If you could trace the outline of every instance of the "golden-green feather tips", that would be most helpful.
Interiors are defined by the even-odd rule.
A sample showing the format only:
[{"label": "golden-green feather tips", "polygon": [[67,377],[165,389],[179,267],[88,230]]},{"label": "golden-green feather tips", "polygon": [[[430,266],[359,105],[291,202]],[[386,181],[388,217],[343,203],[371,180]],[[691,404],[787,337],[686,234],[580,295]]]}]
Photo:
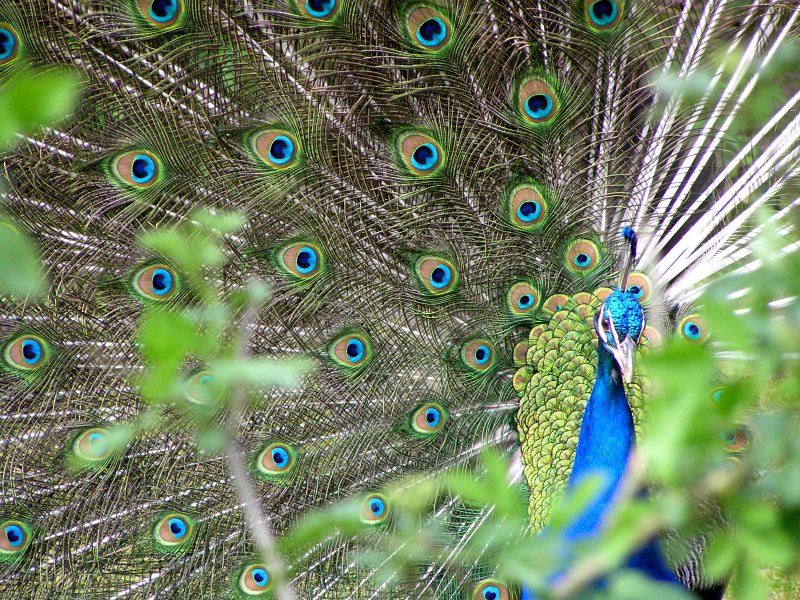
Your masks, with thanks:
[{"label": "golden-green feather tips", "polygon": [[166,30],[174,28],[180,25],[185,15],[185,11],[184,0],[133,0],[136,8],[141,19],[149,26],[156,29]]},{"label": "golden-green feather tips", "polygon": [[414,177],[427,178],[440,174],[446,162],[445,155],[441,145],[434,137],[423,131],[410,130],[402,133],[396,138],[395,149],[399,161],[404,170]]},{"label": "golden-green feather tips", "polygon": [[49,346],[44,339],[34,334],[23,334],[11,339],[5,346],[3,353],[4,364],[10,370],[19,374],[26,374],[37,370],[46,364],[50,357],[51,351]]},{"label": "golden-green feather tips", "polygon": [[296,8],[303,17],[319,22],[330,22],[336,19],[340,12],[343,0],[295,0]]},{"label": "golden-green feather tips", "polygon": [[0,67],[14,61],[20,54],[21,46],[20,39],[15,29],[9,23],[0,23]]},{"label": "golden-green feather tips", "polygon": [[414,4],[405,12],[405,27],[407,35],[414,47],[422,51],[431,53],[440,52],[449,46],[452,39],[452,23],[442,10],[435,6],[424,4]]},{"label": "golden-green feather tips", "polygon": [[328,349],[328,356],[336,365],[352,372],[362,369],[371,359],[373,355],[373,351],[371,343],[369,339],[365,334],[357,332],[351,332],[349,333],[341,334],[330,343]]},{"label": "golden-green feather tips", "polygon": [[297,461],[297,452],[293,446],[282,442],[270,442],[262,447],[256,454],[254,460],[255,470],[258,476],[264,479],[273,480],[278,480],[289,474],[295,466]]},{"label": "golden-green feather tips", "polygon": [[32,529],[30,525],[23,521],[15,519],[4,519],[0,521],[0,562],[15,562],[23,555],[30,545],[32,537]]},{"label": "golden-green feather tips", "polygon": [[253,156],[271,171],[284,171],[296,168],[302,163],[303,157],[302,148],[297,136],[288,130],[279,128],[269,128],[250,134],[248,143]]},{"label": "golden-green feather tips", "polygon": [[513,228],[521,231],[532,232],[538,230],[545,224],[551,208],[550,194],[540,185],[531,181],[513,182],[507,186],[504,195],[504,218]]},{"label": "golden-green feather tips", "polygon": [[196,523],[190,516],[184,513],[175,512],[171,512],[162,515],[156,522],[153,528],[153,537],[156,544],[156,548],[167,553],[180,553],[186,551],[191,544],[196,534]]},{"label": "golden-green feather tips", "polygon": [[238,576],[236,578],[236,589],[239,597],[245,598],[267,596],[273,588],[273,580],[266,565],[262,563],[249,563],[240,569]]},{"label": "golden-green feather tips", "polygon": [[442,296],[456,291],[460,278],[459,271],[451,261],[442,256],[431,254],[422,254],[415,259],[413,269],[419,288],[423,293],[433,296]]},{"label": "golden-green feather tips", "polygon": [[142,267],[135,272],[131,278],[130,285],[135,296],[143,301],[159,303],[171,300],[178,294],[180,287],[180,280],[175,270],[168,265],[161,263],[153,263]]},{"label": "golden-green feather tips", "polygon": [[619,24],[623,16],[625,6],[623,0],[583,0],[583,19],[589,29],[595,32],[608,32],[614,30]]},{"label": "golden-green feather tips", "polygon": [[115,184],[126,189],[139,191],[150,189],[165,178],[165,170],[159,158],[152,152],[142,149],[136,149],[123,152],[113,156],[108,164],[107,170]]},{"label": "golden-green feather tips", "polygon": [[307,241],[295,241],[279,247],[275,252],[275,259],[280,270],[292,280],[297,281],[308,281],[319,277],[326,270],[326,256],[317,244]]}]

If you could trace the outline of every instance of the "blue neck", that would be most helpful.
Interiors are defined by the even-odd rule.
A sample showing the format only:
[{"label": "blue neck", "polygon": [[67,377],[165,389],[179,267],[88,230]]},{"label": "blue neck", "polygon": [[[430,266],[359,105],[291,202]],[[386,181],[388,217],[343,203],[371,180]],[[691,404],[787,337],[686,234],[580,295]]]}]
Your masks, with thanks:
[{"label": "blue neck", "polygon": [[597,497],[567,532],[567,538],[574,539],[595,534],[601,526],[626,471],[628,460],[635,442],[635,434],[632,416],[625,393],[620,372],[612,355],[599,342],[597,377],[583,416],[574,465],[568,483],[568,488],[575,486],[588,475],[600,475],[603,479],[603,485]]}]

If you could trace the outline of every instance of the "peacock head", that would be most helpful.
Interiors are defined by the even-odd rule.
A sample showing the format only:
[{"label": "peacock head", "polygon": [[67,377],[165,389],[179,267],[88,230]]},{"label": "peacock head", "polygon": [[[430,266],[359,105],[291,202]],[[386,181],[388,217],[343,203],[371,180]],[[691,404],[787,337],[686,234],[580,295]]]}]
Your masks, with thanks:
[{"label": "peacock head", "polygon": [[626,382],[630,383],[633,378],[634,357],[639,339],[645,327],[645,315],[634,293],[615,289],[603,303],[595,318],[595,328],[599,338],[599,342],[614,358]]}]

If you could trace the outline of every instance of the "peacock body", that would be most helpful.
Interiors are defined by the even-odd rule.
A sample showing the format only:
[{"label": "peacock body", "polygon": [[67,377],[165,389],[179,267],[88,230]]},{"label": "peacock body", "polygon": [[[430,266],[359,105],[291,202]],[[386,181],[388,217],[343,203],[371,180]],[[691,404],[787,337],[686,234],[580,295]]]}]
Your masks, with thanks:
[{"label": "peacock body", "polygon": [[[147,306],[186,307],[197,301],[184,276],[169,261],[135,243],[144,230],[184,223],[196,208],[244,211],[247,227],[226,239],[228,263],[218,284],[231,295],[256,278],[269,282],[275,295],[250,327],[249,352],[256,356],[314,356],[318,365],[297,390],[266,390],[236,431],[271,526],[279,536],[305,512],[354,495],[364,495],[368,521],[381,522],[390,512],[380,487],[399,475],[468,467],[486,447],[523,459],[508,485],[528,484],[532,529],[540,530],[571,479],[598,468],[581,428],[591,389],[617,372],[595,317],[621,295],[648,316],[635,333],[641,351],[674,333],[703,344],[709,331],[691,304],[708,278],[748,261],[752,216],[760,206],[778,203],[797,165],[799,93],[775,109],[773,120],[732,149],[725,137],[750,96],[760,72],[794,33],[798,8],[765,1],[744,7],[732,2],[449,0],[430,2],[326,0],[13,0],[0,6],[0,80],[8,82],[25,69],[65,63],[83,74],[86,92],[69,121],[25,138],[3,156],[5,212],[38,243],[52,285],[45,303],[4,297],[2,317],[2,492],[0,496],[0,595],[30,598],[222,598],[270,594],[270,573],[256,561],[243,510],[223,458],[198,452],[192,423],[173,419],[157,432],[135,436],[121,454],[104,451],[108,430],[147,411],[135,383],[146,367],[137,350],[137,323]],[[349,543],[334,536],[289,572],[301,598],[507,598],[491,557],[466,566],[442,549],[442,566],[423,566],[411,579],[376,584],[375,570],[352,562]],[[643,413],[644,382],[635,374],[625,386],[616,421],[600,410],[592,418],[616,453],[608,467],[620,481]],[[615,291],[618,256],[627,250],[619,231],[630,224],[639,233],[639,260],[624,289]],[[434,509],[449,518],[457,540],[473,535],[481,514],[451,501]],[[699,99],[655,85],[658,75],[688,81],[705,66],[713,71]],[[612,485],[582,524],[575,535],[596,532],[615,493]],[[214,377],[202,364],[187,365],[188,402],[203,403],[191,390]],[[715,66],[720,50],[739,61],[732,75]]]}]

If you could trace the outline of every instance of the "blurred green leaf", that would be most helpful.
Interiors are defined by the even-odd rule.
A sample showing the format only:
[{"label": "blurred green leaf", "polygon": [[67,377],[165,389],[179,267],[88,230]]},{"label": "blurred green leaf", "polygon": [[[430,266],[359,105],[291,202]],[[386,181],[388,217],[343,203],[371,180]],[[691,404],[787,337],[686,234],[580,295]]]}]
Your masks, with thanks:
[{"label": "blurred green leaf", "polygon": [[35,247],[14,225],[7,221],[0,220],[0,291],[10,294],[19,299],[29,298],[34,299],[40,298],[46,291],[47,284],[43,273],[42,264]]}]

